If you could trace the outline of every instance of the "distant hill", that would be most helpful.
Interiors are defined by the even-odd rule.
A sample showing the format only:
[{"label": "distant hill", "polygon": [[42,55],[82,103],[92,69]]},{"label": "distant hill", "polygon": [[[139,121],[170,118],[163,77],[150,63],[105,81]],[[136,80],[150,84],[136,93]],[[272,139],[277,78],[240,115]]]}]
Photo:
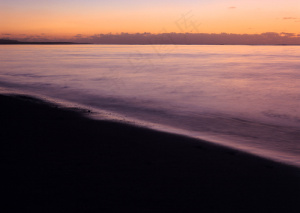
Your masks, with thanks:
[{"label": "distant hill", "polygon": [[19,44],[20,42],[16,40],[2,39],[0,39],[0,44]]},{"label": "distant hill", "polygon": [[77,44],[79,43],[67,42],[23,42],[15,40],[5,39],[0,39],[0,44],[43,44],[48,45],[63,44]]}]

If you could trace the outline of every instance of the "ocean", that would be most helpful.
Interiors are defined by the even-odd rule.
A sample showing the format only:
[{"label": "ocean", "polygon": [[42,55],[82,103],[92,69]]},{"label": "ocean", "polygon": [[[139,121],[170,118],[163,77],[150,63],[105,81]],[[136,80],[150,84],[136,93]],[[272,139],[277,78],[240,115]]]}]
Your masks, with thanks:
[{"label": "ocean", "polygon": [[194,45],[1,45],[0,50],[0,92],[29,94],[73,107],[83,107],[91,109],[93,118],[115,120],[201,139],[230,147],[277,161],[300,167],[300,46]]}]

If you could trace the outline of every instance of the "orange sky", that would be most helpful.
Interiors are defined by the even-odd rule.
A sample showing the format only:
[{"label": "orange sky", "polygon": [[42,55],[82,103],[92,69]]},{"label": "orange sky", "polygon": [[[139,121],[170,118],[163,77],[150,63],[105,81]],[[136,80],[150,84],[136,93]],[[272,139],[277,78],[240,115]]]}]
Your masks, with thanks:
[{"label": "orange sky", "polygon": [[91,35],[102,33],[117,33],[126,32],[130,33],[145,32],[156,33],[169,32],[186,33],[184,32],[201,33],[226,33],[251,34],[269,32],[284,32],[300,34],[300,0],[250,0],[239,1],[237,0],[221,0],[199,1],[193,0],[189,1],[175,0],[171,1],[167,0],[163,2],[156,0],[151,1],[131,0],[123,1],[119,0],[103,1],[89,0],[91,1],[77,0],[54,1],[22,0],[9,0],[5,1],[1,0],[0,15],[0,36],[3,37],[10,35],[12,37],[19,37],[31,35],[36,35],[48,37],[71,37],[77,34]]}]

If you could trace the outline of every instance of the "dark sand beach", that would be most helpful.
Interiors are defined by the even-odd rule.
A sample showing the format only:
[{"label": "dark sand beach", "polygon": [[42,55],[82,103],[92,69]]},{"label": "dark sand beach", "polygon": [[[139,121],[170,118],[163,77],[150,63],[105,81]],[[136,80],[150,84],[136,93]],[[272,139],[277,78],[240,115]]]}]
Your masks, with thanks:
[{"label": "dark sand beach", "polygon": [[267,160],[234,150],[198,140],[114,122],[93,120],[85,117],[84,112],[66,109],[26,96],[0,95],[1,133],[1,187],[2,201],[1,208],[6,208],[3,212],[123,212],[285,212],[300,212],[300,169]]}]

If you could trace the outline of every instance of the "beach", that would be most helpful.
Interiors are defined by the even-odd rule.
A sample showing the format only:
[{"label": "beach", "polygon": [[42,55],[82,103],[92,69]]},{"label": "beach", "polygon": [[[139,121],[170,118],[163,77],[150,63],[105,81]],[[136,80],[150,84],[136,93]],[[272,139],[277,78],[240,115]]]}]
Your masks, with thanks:
[{"label": "beach", "polygon": [[2,201],[7,212],[72,212],[76,211],[87,212],[93,211],[104,212],[262,212],[299,212],[300,194],[300,169],[251,155],[246,153],[207,142],[186,137],[147,129],[136,126],[110,121],[93,120],[87,117],[89,110],[79,109],[69,109],[31,97],[22,95],[0,95],[1,134],[1,175],[3,179],[1,192],[4,197]]}]

